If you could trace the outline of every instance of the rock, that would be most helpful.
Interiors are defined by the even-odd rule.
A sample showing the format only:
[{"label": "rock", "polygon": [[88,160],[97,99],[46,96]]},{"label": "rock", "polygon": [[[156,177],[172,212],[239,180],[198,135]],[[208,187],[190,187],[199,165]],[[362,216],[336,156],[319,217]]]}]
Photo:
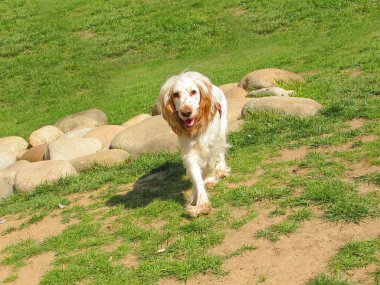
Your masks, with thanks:
[{"label": "rock", "polygon": [[245,98],[247,94],[247,91],[245,89],[238,87],[234,87],[228,90],[228,91],[224,93],[227,100],[234,99],[238,99]]},{"label": "rock", "polygon": [[59,178],[73,175],[77,174],[75,168],[67,161],[42,161],[38,162],[30,163],[21,168],[17,173],[15,181],[15,187],[16,191],[21,192],[33,192],[36,186],[42,183],[52,182],[58,180]]},{"label": "rock", "polygon": [[152,117],[151,115],[147,114],[142,114],[135,116],[126,122],[122,124],[122,126],[127,127],[131,126],[140,122],[148,118]]},{"label": "rock", "polygon": [[2,170],[13,164],[15,161],[16,163],[16,154],[14,154],[6,152],[0,152],[0,170]]},{"label": "rock", "polygon": [[248,98],[241,98],[239,99],[235,99],[229,100],[227,101],[228,107],[228,112],[227,116],[228,118],[228,122],[236,121],[237,120],[241,117],[241,113],[244,106],[244,105],[252,99]]},{"label": "rock", "polygon": [[0,200],[5,199],[9,197],[14,194],[13,191],[13,187],[10,185],[4,184],[0,184]]},{"label": "rock", "polygon": [[228,133],[235,132],[236,132],[240,131],[243,125],[244,121],[242,120],[235,120],[233,121],[228,123]]},{"label": "rock", "polygon": [[152,116],[156,116],[161,114],[161,107],[159,103],[159,101],[155,101],[157,102],[152,106]]},{"label": "rock", "polygon": [[20,160],[26,160],[30,162],[36,162],[44,160],[44,155],[46,151],[47,147],[47,144],[41,144],[36,146],[35,146],[26,151],[20,158]]},{"label": "rock", "polygon": [[273,97],[265,97],[253,99],[245,105],[242,111],[242,116],[244,116],[251,112],[256,111],[264,110],[281,112],[289,115],[301,117],[305,117],[312,116],[316,115],[318,111],[322,108],[322,105],[312,99],[295,97],[280,97],[277,96]]},{"label": "rock", "polygon": [[84,137],[85,138],[95,138],[99,140],[102,144],[102,147],[109,146],[112,140],[117,134],[125,129],[124,127],[117,125],[106,125],[104,126],[98,127],[93,129],[87,133]]},{"label": "rock", "polygon": [[17,173],[19,170],[29,165],[31,163],[28,161],[24,160],[20,160],[16,162],[5,169],[4,171],[12,171]]},{"label": "rock", "polygon": [[69,139],[74,138],[80,138],[84,137],[87,133],[93,129],[93,127],[81,127],[83,126],[75,128],[74,129],[64,134],[61,138]]},{"label": "rock", "polygon": [[0,138],[0,152],[6,152],[17,155],[19,152],[24,150],[27,149],[28,145],[28,143],[21,137],[13,136],[9,136],[11,137],[6,137]]},{"label": "rock", "polygon": [[109,122],[108,121],[106,114],[100,110],[96,109],[92,109],[73,114],[65,117],[57,122],[56,122],[55,126],[65,133],[71,130],[80,126],[95,127],[105,125]]},{"label": "rock", "polygon": [[288,71],[280,69],[272,68],[262,69],[254,71],[248,74],[239,82],[238,86],[245,89],[249,91],[251,90],[264,88],[277,86],[277,82],[280,81],[287,83],[292,82],[302,82],[304,81],[303,77],[295,73]]},{"label": "rock", "polygon": [[4,184],[13,186],[15,181],[16,173],[15,171],[5,170],[0,172],[0,184],[3,185],[5,185]]},{"label": "rock", "polygon": [[130,155],[126,151],[119,149],[113,149],[109,150],[102,151],[92,154],[74,159],[69,162],[74,166],[77,171],[82,171],[89,168],[95,164],[102,164],[108,166],[123,162],[129,159]]},{"label": "rock", "polygon": [[229,83],[221,85],[219,87],[223,92],[224,93],[228,92],[229,90],[238,86],[238,83],[236,82],[232,83]]},{"label": "rock", "polygon": [[267,87],[269,88],[264,88],[257,90],[252,91],[249,95],[249,97],[255,97],[263,95],[281,96],[285,96],[287,97],[296,91],[290,90],[286,90],[282,88],[278,87]]},{"label": "rock", "polygon": [[162,116],[153,116],[153,117],[146,119],[139,123],[126,128],[125,130],[121,132],[111,141],[111,149],[122,149],[134,156],[143,153],[150,153],[163,151],[168,152],[175,152],[178,147],[177,137]]},{"label": "rock", "polygon": [[31,146],[35,146],[43,144],[47,144],[55,140],[64,134],[61,130],[54,126],[48,125],[47,125],[33,132],[29,137],[29,143]]},{"label": "rock", "polygon": [[44,159],[57,160],[70,160],[79,157],[94,153],[98,151],[102,148],[102,144],[98,139],[92,138],[77,138],[75,139],[60,139],[50,143],[47,149],[47,153]]}]

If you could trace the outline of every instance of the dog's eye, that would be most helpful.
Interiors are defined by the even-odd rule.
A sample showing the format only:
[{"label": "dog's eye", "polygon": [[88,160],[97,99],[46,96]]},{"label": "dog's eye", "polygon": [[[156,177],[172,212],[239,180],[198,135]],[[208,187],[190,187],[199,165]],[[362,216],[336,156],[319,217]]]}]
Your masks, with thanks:
[{"label": "dog's eye", "polygon": [[198,92],[195,90],[191,90],[190,94],[193,95],[194,95]]},{"label": "dog's eye", "polygon": [[179,92],[175,92],[173,95],[173,97],[178,98],[179,96]]}]

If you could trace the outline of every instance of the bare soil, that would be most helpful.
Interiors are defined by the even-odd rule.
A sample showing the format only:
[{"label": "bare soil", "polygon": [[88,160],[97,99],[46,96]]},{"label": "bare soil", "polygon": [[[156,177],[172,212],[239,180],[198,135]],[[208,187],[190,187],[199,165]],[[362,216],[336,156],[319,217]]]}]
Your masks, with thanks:
[{"label": "bare soil", "polygon": [[[217,276],[210,274],[200,275],[185,281],[179,281],[171,278],[163,280],[158,284],[185,284],[189,285],[196,284],[234,284],[238,285],[247,284],[275,284],[279,285],[298,284],[304,284],[316,276],[326,271],[328,262],[338,249],[348,242],[373,238],[380,235],[380,219],[368,219],[358,224],[335,224],[316,219],[306,222],[300,230],[289,237],[281,237],[279,241],[274,243],[266,240],[254,238],[254,232],[271,224],[263,211],[261,216],[236,231],[230,231],[225,238],[224,242],[213,249],[215,253],[226,253],[247,244],[258,245],[258,249],[233,257],[223,264],[223,268],[228,274],[224,276]],[[369,280],[367,275],[363,274],[360,280],[365,284]],[[347,279],[357,277],[357,274]],[[280,219],[276,217],[273,222]]]}]

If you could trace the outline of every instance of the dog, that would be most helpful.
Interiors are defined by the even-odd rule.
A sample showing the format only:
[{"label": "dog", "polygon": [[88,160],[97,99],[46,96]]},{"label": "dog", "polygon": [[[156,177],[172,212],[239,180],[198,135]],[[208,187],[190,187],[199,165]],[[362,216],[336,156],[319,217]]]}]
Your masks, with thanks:
[{"label": "dog", "polygon": [[159,101],[163,118],[167,121],[172,130],[177,134],[183,162],[187,175],[193,184],[192,193],[186,207],[188,214],[193,217],[197,217],[201,214],[209,214],[212,210],[206,190],[206,188],[216,184],[218,179],[229,175],[231,169],[226,165],[225,154],[228,147],[226,138],[227,126],[227,101],[222,90],[212,84],[210,80],[205,76],[197,72],[189,71],[170,77],[163,85],[160,90]]}]

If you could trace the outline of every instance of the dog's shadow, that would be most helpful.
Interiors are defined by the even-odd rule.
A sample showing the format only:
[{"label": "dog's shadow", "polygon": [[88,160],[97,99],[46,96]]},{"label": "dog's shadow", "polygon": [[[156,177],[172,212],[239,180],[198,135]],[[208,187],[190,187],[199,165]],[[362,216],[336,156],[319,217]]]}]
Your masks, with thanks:
[{"label": "dog's shadow", "polygon": [[147,174],[139,178],[134,184],[132,190],[129,190],[126,194],[116,195],[110,198],[106,203],[109,206],[124,205],[125,208],[134,208],[143,207],[155,200],[172,200],[184,206],[186,200],[184,192],[190,188],[191,188],[191,183],[185,176],[185,170],[180,162],[175,163],[168,162],[152,170]]}]

